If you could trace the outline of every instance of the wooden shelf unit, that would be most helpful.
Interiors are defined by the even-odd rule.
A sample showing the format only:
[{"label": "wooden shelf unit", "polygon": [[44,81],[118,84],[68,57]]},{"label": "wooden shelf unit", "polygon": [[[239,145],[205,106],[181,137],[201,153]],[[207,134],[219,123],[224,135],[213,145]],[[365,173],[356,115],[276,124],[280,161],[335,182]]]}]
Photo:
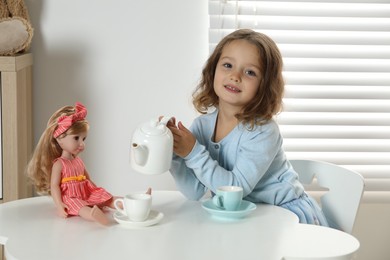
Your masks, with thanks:
[{"label": "wooden shelf unit", "polygon": [[32,70],[33,58],[31,52],[13,56],[0,56],[1,118],[2,180],[2,197],[0,203],[33,196],[32,195],[32,186],[30,185],[25,172],[26,166],[32,153]]}]

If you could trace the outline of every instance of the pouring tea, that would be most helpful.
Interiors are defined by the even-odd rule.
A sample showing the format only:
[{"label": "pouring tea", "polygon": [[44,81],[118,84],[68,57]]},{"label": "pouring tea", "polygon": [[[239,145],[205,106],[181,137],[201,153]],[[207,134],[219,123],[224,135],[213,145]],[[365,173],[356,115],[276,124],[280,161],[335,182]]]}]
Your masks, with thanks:
[{"label": "pouring tea", "polygon": [[164,117],[159,120],[158,118],[150,120],[151,121],[142,124],[136,129],[132,137],[131,148],[130,162],[133,169],[141,173],[152,175],[165,173],[170,169],[173,151],[173,137],[171,132],[166,125],[171,118],[169,117]]}]

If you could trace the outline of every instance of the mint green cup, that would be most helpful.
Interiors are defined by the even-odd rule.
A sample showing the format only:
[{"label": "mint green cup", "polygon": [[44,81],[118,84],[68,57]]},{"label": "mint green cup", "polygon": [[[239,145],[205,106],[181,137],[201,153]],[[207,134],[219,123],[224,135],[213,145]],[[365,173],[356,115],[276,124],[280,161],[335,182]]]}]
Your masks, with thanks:
[{"label": "mint green cup", "polygon": [[229,211],[235,211],[239,209],[240,207],[243,196],[243,191],[242,187],[236,186],[224,186],[217,188],[215,196],[213,197],[213,201],[214,205],[221,209],[223,209]]}]

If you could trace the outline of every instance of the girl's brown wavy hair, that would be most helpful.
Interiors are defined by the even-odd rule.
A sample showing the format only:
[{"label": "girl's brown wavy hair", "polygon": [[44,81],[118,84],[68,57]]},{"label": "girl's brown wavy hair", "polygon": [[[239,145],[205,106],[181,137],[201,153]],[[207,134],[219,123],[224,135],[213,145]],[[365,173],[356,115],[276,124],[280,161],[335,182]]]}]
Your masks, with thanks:
[{"label": "girl's brown wavy hair", "polygon": [[202,77],[193,94],[193,103],[197,111],[205,115],[210,107],[214,107],[218,108],[219,99],[214,90],[214,79],[216,67],[225,46],[235,40],[245,40],[254,45],[258,48],[260,58],[259,63],[261,66],[261,78],[259,87],[255,98],[246,105],[240,113],[236,114],[237,119],[241,122],[250,124],[250,129],[257,125],[262,124],[271,119],[276,114],[282,110],[282,100],[284,93],[284,81],[282,73],[283,66],[283,62],[281,54],[275,42],[267,35],[248,29],[239,29],[228,35],[220,41],[207,61],[202,71]]}]

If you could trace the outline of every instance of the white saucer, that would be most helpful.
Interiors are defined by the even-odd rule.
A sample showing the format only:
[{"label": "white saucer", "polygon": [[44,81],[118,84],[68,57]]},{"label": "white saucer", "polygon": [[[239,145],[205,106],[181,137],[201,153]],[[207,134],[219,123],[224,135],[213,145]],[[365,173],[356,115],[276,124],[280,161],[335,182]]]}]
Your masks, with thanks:
[{"label": "white saucer", "polygon": [[237,219],[242,218],[248,215],[256,209],[257,207],[254,203],[244,200],[242,201],[240,206],[238,210],[234,211],[229,211],[219,208],[213,203],[212,199],[208,199],[202,203],[202,207],[208,212],[214,216],[219,218],[228,219]]},{"label": "white saucer", "polygon": [[136,222],[131,220],[125,215],[118,211],[117,211],[113,214],[113,218],[120,224],[124,227],[127,228],[147,227],[148,226],[154,225],[161,221],[161,220],[164,216],[164,214],[163,213],[152,210],[151,210],[148,218],[144,221],[140,222]]}]

